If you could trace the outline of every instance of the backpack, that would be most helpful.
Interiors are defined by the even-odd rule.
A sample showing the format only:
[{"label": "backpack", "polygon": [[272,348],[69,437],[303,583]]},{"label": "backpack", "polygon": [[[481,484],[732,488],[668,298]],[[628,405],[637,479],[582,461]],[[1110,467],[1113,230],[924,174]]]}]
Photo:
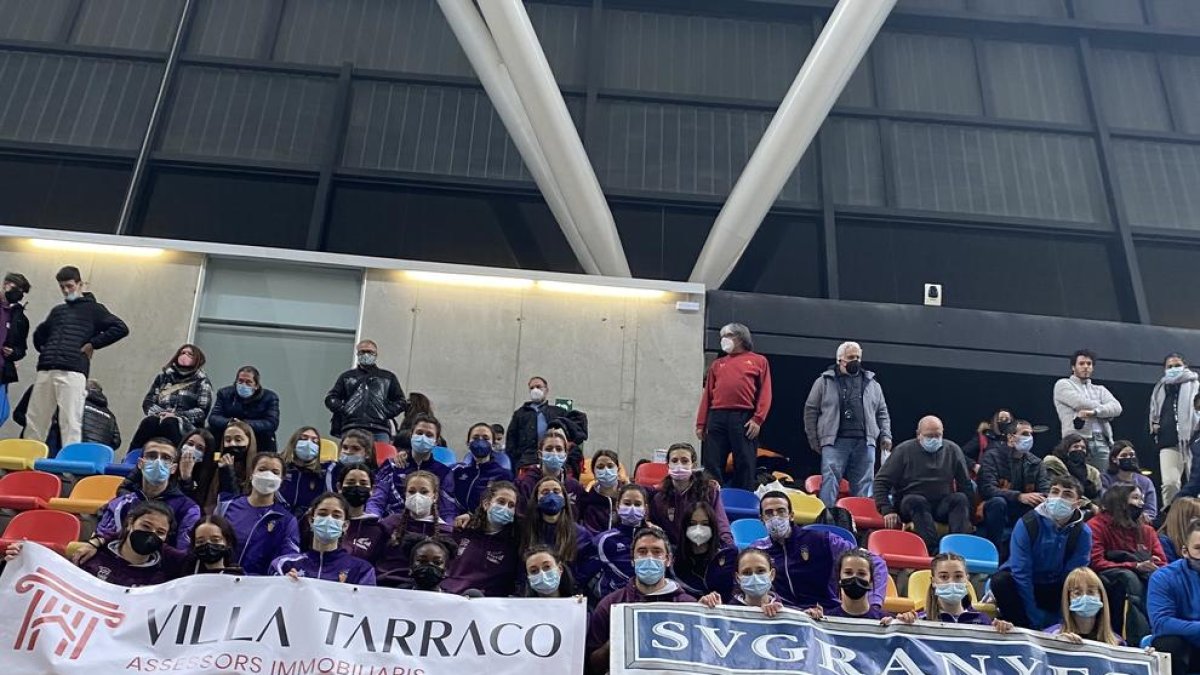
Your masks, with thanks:
[{"label": "backpack", "polygon": [[[1035,512],[1031,510],[1024,515],[1021,519],[1028,531],[1031,542],[1035,542],[1038,538],[1040,534],[1040,519]],[[1063,559],[1066,560],[1077,545],[1083,530],[1083,521],[1071,526],[1067,538]]]},{"label": "backpack", "polygon": [[821,524],[835,525],[853,533],[857,532],[856,524],[850,511],[846,508],[834,506],[835,507],[826,507],[818,516],[815,522]]}]

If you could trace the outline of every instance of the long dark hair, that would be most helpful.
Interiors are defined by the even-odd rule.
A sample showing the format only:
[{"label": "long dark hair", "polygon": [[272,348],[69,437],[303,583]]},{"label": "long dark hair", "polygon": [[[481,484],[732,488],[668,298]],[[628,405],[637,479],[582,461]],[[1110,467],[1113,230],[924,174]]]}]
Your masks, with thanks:
[{"label": "long dark hair", "polygon": [[[676,554],[679,561],[686,561],[698,568],[702,566],[706,567],[716,555],[721,547],[719,541],[716,512],[708,501],[697,501],[690,506],[683,522],[685,535]],[[692,551],[695,545],[691,540],[686,538],[686,530],[691,517],[698,510],[703,511],[707,517],[712,531],[712,536],[708,543],[708,550],[702,554]]]},{"label": "long dark hair", "polygon": [[[440,490],[440,481],[435,473],[418,469],[404,476],[403,487],[405,498],[407,494],[407,487],[411,481],[419,479],[428,481],[432,487],[432,501],[430,514],[435,524],[439,520],[438,505]],[[390,541],[390,545],[399,545],[406,533],[410,517],[408,509],[402,503],[399,518],[399,522],[393,529]]]},{"label": "long dark hair", "polygon": [[[488,523],[487,509],[483,506],[485,502],[490,502],[501,490],[508,490],[512,492],[515,498],[519,498],[520,493],[512,482],[501,480],[493,480],[487,486],[476,509],[472,512],[464,529],[475,531],[484,531]],[[514,513],[514,522],[505,527],[516,526],[516,518],[518,514]]]},{"label": "long dark hair", "polygon": [[[556,596],[561,598],[572,597],[576,594],[574,577],[570,565],[565,562],[556,550],[541,543],[533,545],[526,549],[522,557],[522,574],[528,577],[527,570],[528,559],[534,555],[544,553],[550,555],[562,570]],[[525,597],[542,597],[526,583],[525,588]]]},{"label": "long dark hair", "polygon": [[221,515],[213,514],[201,518],[190,531],[190,539],[193,549],[190,555],[195,558],[194,550],[198,530],[202,525],[209,524],[216,526],[220,531],[228,549],[223,561],[226,566],[233,565],[233,556],[237,546],[237,537],[231,523]]},{"label": "long dark hair", "polygon": [[1100,499],[1100,506],[1103,512],[1107,513],[1117,527],[1129,530],[1140,530],[1140,524],[1129,517],[1127,508],[1131,494],[1135,490],[1140,490],[1136,485],[1123,484],[1111,486]]},{"label": "long dark hair", "polygon": [[124,517],[121,529],[117,538],[123,545],[128,538],[132,530],[133,524],[142,517],[149,514],[156,514],[165,516],[168,522],[168,541],[176,529],[176,523],[173,511],[163,502],[158,500],[146,500],[135,505]]},{"label": "long dark hair", "polygon": [[177,362],[180,355],[184,349],[191,349],[194,356],[194,363],[190,372],[194,373],[202,369],[206,362],[206,358],[204,352],[196,345],[189,343],[185,343],[179,347],[164,368],[177,367]]},{"label": "long dark hair", "polygon": [[[678,450],[686,450],[690,455],[693,469],[691,482],[684,494],[696,501],[711,502],[713,495],[713,478],[702,468],[698,468],[699,457],[694,446],[685,442],[679,442],[671,445],[667,451],[668,465],[672,453]],[[663,479],[658,489],[668,497],[672,497],[678,493],[673,480],[668,473]]]},{"label": "long dark hair", "polygon": [[519,527],[521,549],[527,549],[541,542],[542,516],[538,507],[538,493],[542,485],[552,482],[558,485],[562,491],[564,505],[555,524],[555,548],[559,558],[571,564],[576,560],[578,538],[578,533],[572,505],[566,490],[565,480],[544,476],[535,486],[528,500],[525,516]]}]

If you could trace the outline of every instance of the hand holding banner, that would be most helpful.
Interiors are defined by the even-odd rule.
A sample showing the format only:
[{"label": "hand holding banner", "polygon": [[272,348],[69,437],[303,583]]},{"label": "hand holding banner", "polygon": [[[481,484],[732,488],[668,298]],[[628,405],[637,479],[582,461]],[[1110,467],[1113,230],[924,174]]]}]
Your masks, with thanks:
[{"label": "hand holding banner", "polygon": [[5,567],[0,586],[0,652],[8,673],[236,673],[278,675],[333,673],[340,675],[456,675],[462,673],[525,675],[533,672],[582,675],[587,607],[574,599],[469,599],[445,594],[354,586],[316,580],[206,575],[188,577],[157,586],[128,589],[99,581],[41,545],[26,543],[20,556]]}]

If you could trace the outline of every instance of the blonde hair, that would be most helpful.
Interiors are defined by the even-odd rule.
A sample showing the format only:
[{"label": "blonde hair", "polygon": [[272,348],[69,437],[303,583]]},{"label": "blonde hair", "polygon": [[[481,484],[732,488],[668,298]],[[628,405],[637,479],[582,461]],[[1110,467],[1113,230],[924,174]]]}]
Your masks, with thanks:
[{"label": "blonde hair", "polygon": [[1159,534],[1165,534],[1175,547],[1177,555],[1182,556],[1184,551],[1187,547],[1187,538],[1190,522],[1200,517],[1200,499],[1189,497],[1179,497],[1172,503],[1164,522],[1159,530]]},{"label": "blonde hair", "polygon": [[[936,582],[934,578],[938,565],[947,562],[957,562],[963,566],[964,572],[967,570],[965,557],[955,553],[947,552],[933,556],[930,567],[930,582],[925,601],[925,607],[926,617],[930,617],[936,621],[940,611],[939,599],[936,594]],[[963,607],[970,606],[970,588],[968,589],[968,594],[963,600]],[[970,587],[970,582],[969,578],[966,584]]]},{"label": "blonde hair", "polygon": [[[1109,600],[1105,588],[1098,575],[1088,567],[1079,567],[1070,572],[1064,581],[1061,605],[1062,618],[1061,632],[1076,634],[1089,639],[1115,646],[1120,644],[1120,640],[1114,633],[1111,626]],[[1089,586],[1099,589],[1099,596],[1103,604],[1098,614],[1094,618],[1093,636],[1086,635],[1077,627],[1075,619],[1070,610],[1071,591],[1075,586],[1084,592]]]}]

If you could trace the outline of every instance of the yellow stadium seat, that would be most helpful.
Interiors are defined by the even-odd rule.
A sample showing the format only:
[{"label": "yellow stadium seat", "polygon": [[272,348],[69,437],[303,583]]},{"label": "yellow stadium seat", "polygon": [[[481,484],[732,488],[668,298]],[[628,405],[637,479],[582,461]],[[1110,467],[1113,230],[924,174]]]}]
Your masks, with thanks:
[{"label": "yellow stadium seat", "polygon": [[825,508],[824,504],[819,498],[796,491],[789,491],[788,494],[792,507],[793,513],[793,521],[798,524],[803,525],[814,523]]},{"label": "yellow stadium seat", "polygon": [[887,589],[883,607],[885,611],[895,614],[914,611],[915,607],[914,603],[908,598],[899,596],[898,590],[894,579],[889,574]]},{"label": "yellow stadium seat", "polygon": [[39,441],[27,439],[6,439],[0,441],[0,469],[14,471],[31,469],[35,460],[47,458],[49,453],[47,445]]},{"label": "yellow stadium seat", "polygon": [[95,515],[99,510],[116,496],[117,489],[123,481],[123,477],[99,475],[84,477],[75,484],[69,498],[58,498],[50,500],[49,509],[69,512],[81,515]]},{"label": "yellow stadium seat", "polygon": [[320,454],[319,459],[321,463],[337,460],[339,453],[338,443],[332,439],[326,438],[322,438],[320,444]]},{"label": "yellow stadium seat", "polygon": [[[907,591],[908,599],[914,602],[915,608],[919,611],[925,609],[925,602],[931,581],[931,570],[918,570],[909,575]],[[994,604],[978,602],[978,597],[973,584],[968,581],[967,585],[971,607],[975,610],[987,614],[994,619],[998,613]]]}]

